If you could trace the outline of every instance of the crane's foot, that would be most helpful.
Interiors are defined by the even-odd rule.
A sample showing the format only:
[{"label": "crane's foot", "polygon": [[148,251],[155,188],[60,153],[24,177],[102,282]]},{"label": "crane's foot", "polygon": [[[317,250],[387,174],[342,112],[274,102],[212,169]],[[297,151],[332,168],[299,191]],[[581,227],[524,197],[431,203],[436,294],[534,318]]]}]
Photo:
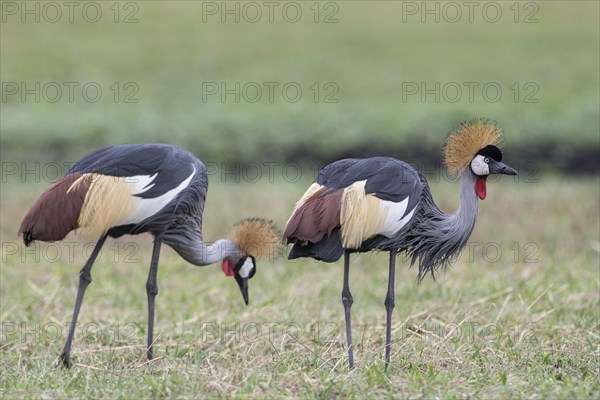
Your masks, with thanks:
[{"label": "crane's foot", "polygon": [[70,355],[64,352],[63,351],[60,355],[60,358],[62,367],[69,369],[72,367],[72,362],[70,358]]}]

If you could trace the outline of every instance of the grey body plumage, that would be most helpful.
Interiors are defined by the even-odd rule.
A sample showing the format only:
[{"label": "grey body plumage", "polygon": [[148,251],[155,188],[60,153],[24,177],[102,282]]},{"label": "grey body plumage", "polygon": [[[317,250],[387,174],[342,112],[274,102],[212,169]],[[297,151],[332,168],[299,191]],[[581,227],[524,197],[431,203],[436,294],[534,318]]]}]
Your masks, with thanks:
[{"label": "grey body plumage", "polygon": [[[341,230],[336,227],[330,235],[316,243],[295,241],[289,256],[291,259],[307,256],[328,262],[337,261],[345,252],[392,251],[399,253],[405,252],[412,259],[411,264],[419,260],[419,271],[418,278],[422,279],[430,272],[433,277],[438,269],[447,267],[452,260],[464,247],[474,228],[478,212],[478,199],[473,187],[477,178],[469,169],[460,176],[460,207],[453,214],[446,214],[439,209],[433,199],[427,182],[424,176],[406,163],[385,157],[363,160],[340,160],[324,168],[316,182],[335,189],[342,189],[359,180],[366,179],[365,192],[374,194],[380,200],[393,200],[398,203],[408,199],[405,215],[414,210],[414,215],[409,222],[392,236],[375,235],[363,242],[360,247],[350,249],[342,247]],[[338,163],[344,166],[347,162],[362,163],[371,173],[364,172],[353,178],[347,174],[348,170],[343,167],[344,178],[333,180],[327,173],[333,174]],[[374,163],[378,165],[369,170]]]},{"label": "grey body plumage", "polygon": [[419,261],[418,281],[422,280],[429,272],[435,278],[436,270],[446,268],[459,254],[467,243],[477,220],[479,200],[485,199],[487,176],[494,173],[516,175],[516,171],[501,162],[502,154],[498,147],[501,130],[493,121],[478,119],[462,124],[449,134],[444,151],[446,164],[451,174],[460,175],[460,206],[453,214],[445,214],[435,205],[426,178],[407,163],[387,157],[339,160],[323,168],[318,177],[297,204],[286,225],[283,238],[293,245],[287,258],[309,257],[326,262],[334,262],[344,255],[344,281],[342,293],[346,322],[349,364],[350,369],[354,367],[350,315],[350,308],[353,302],[348,283],[350,253],[378,251],[390,251],[388,291],[385,300],[387,316],[385,367],[390,363],[391,316],[394,305],[395,258],[401,252],[411,257],[411,265]]},{"label": "grey body plumage", "polygon": [[[255,258],[244,252],[241,244],[228,239],[222,239],[210,244],[204,243],[202,235],[202,218],[208,185],[207,172],[204,164],[188,151],[176,146],[161,144],[128,144],[112,146],[97,150],[85,156],[74,165],[61,180],[44,192],[25,217],[20,229],[26,245],[35,240],[54,241],[63,239],[72,229],[90,229],[99,235],[94,251],[80,272],[77,297],[67,340],[61,355],[63,366],[71,367],[70,352],[76,324],[85,291],[91,280],[91,268],[107,237],[118,237],[128,234],[135,235],[148,232],[155,237],[146,289],[148,298],[148,332],[147,359],[153,359],[153,346],[154,302],[158,292],[157,277],[158,262],[161,245],[166,244],[173,248],[182,258],[196,266],[203,266],[221,261],[224,274],[234,277],[241,290],[245,303],[248,304],[248,281],[255,273]],[[59,209],[65,210],[58,219],[56,214]]]}]

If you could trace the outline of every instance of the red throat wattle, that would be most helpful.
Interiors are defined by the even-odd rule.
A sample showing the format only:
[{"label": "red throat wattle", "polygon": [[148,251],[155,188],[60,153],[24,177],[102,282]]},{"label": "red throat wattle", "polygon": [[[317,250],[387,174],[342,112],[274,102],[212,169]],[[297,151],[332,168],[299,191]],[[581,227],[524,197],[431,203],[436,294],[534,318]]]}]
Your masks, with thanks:
[{"label": "red throat wattle", "polygon": [[235,265],[233,261],[229,259],[223,259],[222,262],[222,269],[223,273],[227,276],[233,276],[234,272]]},{"label": "red throat wattle", "polygon": [[479,199],[484,200],[486,197],[486,179],[484,178],[478,178],[475,184],[475,191]]}]

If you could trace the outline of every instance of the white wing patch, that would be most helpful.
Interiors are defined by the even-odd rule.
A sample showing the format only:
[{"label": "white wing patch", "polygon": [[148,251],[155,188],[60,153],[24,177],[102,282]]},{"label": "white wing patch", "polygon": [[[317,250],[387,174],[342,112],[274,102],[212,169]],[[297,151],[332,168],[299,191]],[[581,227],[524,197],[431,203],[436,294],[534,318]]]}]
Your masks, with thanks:
[{"label": "white wing patch", "polygon": [[409,222],[414,214],[416,207],[409,213],[406,216],[402,217],[406,211],[409,201],[409,196],[399,203],[384,200],[380,200],[380,210],[381,214],[386,216],[383,222],[377,233],[387,237],[391,237]]},{"label": "white wing patch", "polygon": [[[190,176],[173,189],[156,198],[143,198],[133,197],[133,206],[130,213],[124,220],[119,222],[119,225],[136,224],[151,216],[156,214],[177,196],[182,191],[188,186],[196,172],[195,167]],[[156,178],[157,174],[151,175],[143,175],[127,177],[124,183],[128,184],[132,191],[132,196],[145,192],[154,186],[153,180]]]},{"label": "white wing patch", "polygon": [[158,173],[153,174],[155,175],[142,175],[127,177],[124,178],[124,182],[130,185],[131,190],[133,195],[139,194],[144,192],[152,188],[155,184],[151,182],[157,177]]}]

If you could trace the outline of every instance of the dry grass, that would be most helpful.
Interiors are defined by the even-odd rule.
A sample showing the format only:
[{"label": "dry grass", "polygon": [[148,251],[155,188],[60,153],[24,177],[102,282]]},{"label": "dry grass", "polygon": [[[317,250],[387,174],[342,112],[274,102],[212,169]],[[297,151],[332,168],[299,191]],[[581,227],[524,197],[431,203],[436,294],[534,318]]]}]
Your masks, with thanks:
[{"label": "dry grass", "polygon": [[[87,293],[73,349],[74,369],[54,368],[65,338],[75,296],[77,273],[83,261],[81,244],[73,245],[73,258],[66,246],[40,245],[31,254],[15,248],[15,226],[40,187],[24,186],[2,191],[2,231],[0,393],[3,398],[30,397],[315,397],[358,397],[599,398],[599,209],[598,182],[543,178],[536,185],[507,180],[489,185],[489,197],[482,204],[479,222],[462,259],[435,283],[429,280],[416,287],[416,271],[400,261],[397,276],[391,371],[383,372],[385,310],[383,306],[387,279],[387,258],[385,254],[355,256],[351,271],[356,370],[348,373],[341,301],[341,264],[328,265],[307,260],[293,263],[281,259],[260,263],[250,286],[250,307],[245,307],[235,283],[214,266],[196,269],[165,249],[159,271],[160,294],[157,299],[156,360],[148,363],[144,358],[146,315],[145,279],[150,256],[149,239],[143,237],[110,242],[92,272],[94,280]],[[274,218],[281,226],[306,185],[283,183],[228,186],[212,181],[205,217],[206,239],[220,238],[236,220],[253,215]],[[456,206],[457,188],[450,183],[433,185],[434,198],[448,211]],[[56,249],[61,249],[61,257],[52,263]]]}]

